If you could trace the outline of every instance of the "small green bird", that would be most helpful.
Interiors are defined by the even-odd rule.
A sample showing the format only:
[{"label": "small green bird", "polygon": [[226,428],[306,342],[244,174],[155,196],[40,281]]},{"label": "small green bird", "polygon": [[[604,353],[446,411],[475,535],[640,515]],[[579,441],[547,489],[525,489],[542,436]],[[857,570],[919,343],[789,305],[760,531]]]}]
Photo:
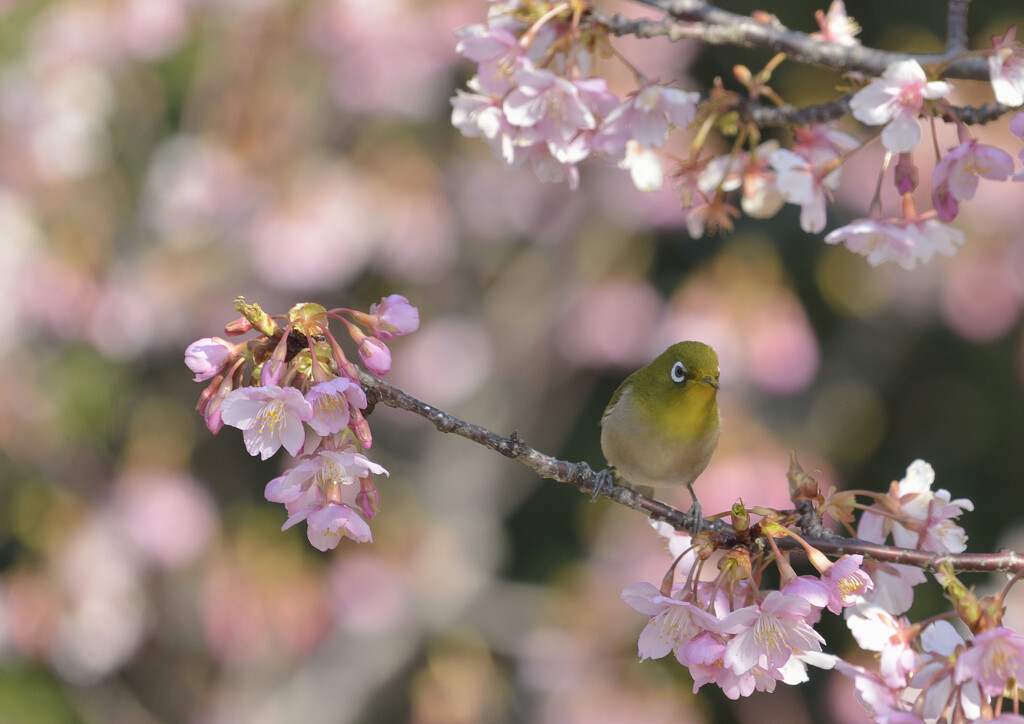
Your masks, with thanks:
[{"label": "small green bird", "polygon": [[699,342],[687,341],[674,344],[652,362],[627,377],[616,390],[603,414],[601,440],[602,451],[615,472],[634,487],[643,486],[653,488],[687,485],[693,499],[692,515],[700,518],[700,508],[693,489],[693,482],[706,468],[716,447],[721,431],[720,415],[717,400],[720,373],[717,355],[711,347]]}]

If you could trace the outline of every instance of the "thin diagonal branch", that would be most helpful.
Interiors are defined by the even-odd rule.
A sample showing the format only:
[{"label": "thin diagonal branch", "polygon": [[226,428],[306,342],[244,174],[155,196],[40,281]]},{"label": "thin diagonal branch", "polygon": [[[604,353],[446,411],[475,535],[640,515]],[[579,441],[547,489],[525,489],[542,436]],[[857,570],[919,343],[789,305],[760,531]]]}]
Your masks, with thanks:
[{"label": "thin diagonal branch", "polygon": [[[439,431],[460,436],[496,451],[525,465],[542,477],[573,485],[583,492],[592,494],[598,484],[598,474],[585,462],[576,463],[559,460],[536,450],[527,444],[514,432],[506,437],[467,422],[430,405],[362,370],[361,382],[369,401],[412,412],[430,421]],[[600,495],[628,507],[645,513],[652,519],[664,521],[681,530],[685,530],[686,518],[683,512],[659,501],[648,498],[625,486],[613,483],[603,486]]]},{"label": "thin diagonal branch", "polygon": [[[540,452],[528,445],[514,432],[506,437],[467,422],[428,404],[364,371],[361,375],[361,382],[369,402],[368,415],[376,403],[414,413],[430,421],[439,431],[457,435],[496,451],[525,465],[542,477],[573,485],[585,493],[592,493],[599,482],[597,473],[585,462],[572,462],[560,460]],[[804,538],[809,543],[828,555],[860,554],[871,560],[912,565],[934,572],[944,563],[949,563],[958,572],[991,572],[1000,571],[1014,573],[1024,570],[1024,556],[1007,550],[994,554],[951,554],[899,548],[825,534],[814,511],[783,511],[784,515],[792,513],[798,520],[812,518],[812,524],[803,523],[804,532],[816,536]],[[644,513],[651,519],[667,522],[678,530],[687,531],[688,519],[684,512],[659,501],[646,497],[623,485],[607,483],[601,490],[600,496]],[[723,548],[742,544],[741,538],[724,520],[703,521],[702,528],[713,535],[716,545]],[[789,549],[800,548],[794,540],[778,540],[779,547]]]}]

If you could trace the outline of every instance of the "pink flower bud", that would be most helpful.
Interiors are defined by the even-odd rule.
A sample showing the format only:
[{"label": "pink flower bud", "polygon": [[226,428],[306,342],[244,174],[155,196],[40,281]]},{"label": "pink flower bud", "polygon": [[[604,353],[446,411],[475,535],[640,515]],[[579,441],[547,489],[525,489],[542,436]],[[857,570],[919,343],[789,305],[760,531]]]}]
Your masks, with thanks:
[{"label": "pink flower bud", "polygon": [[[228,376],[221,380],[215,392],[206,400],[205,409],[199,410],[203,413],[205,422],[210,432],[215,435],[222,429],[223,425],[221,414],[221,406],[227,395],[231,393],[234,388],[234,383],[232,377]],[[208,389],[212,389],[215,381],[213,381]],[[204,403],[201,397],[200,406]]]},{"label": "pink flower bud", "polygon": [[372,434],[368,422],[358,408],[350,408],[350,416],[349,427],[353,432],[362,447],[368,450],[372,445]]},{"label": "pink flower bud", "polygon": [[225,325],[225,334],[228,336],[238,336],[246,333],[252,329],[253,327],[252,323],[245,317],[241,317]]},{"label": "pink flower bud", "polygon": [[400,295],[394,294],[383,298],[379,304],[370,305],[370,314],[377,317],[376,331],[379,339],[386,342],[391,340],[398,336],[416,331],[419,326],[419,313],[417,308],[409,304],[408,299]]},{"label": "pink flower bud", "polygon": [[914,164],[910,153],[900,153],[894,171],[894,178],[897,189],[900,194],[910,193],[918,186],[918,171]]},{"label": "pink flower bud", "polygon": [[267,387],[271,387],[280,385],[283,378],[286,367],[285,358],[288,346],[288,333],[282,335],[281,339],[276,346],[271,358],[264,363],[261,371],[260,382],[261,386]]},{"label": "pink flower bud", "polygon": [[192,343],[185,351],[185,363],[196,375],[193,380],[197,382],[212,378],[225,368],[233,357],[234,346],[222,339],[214,337],[215,338],[204,338]]},{"label": "pink flower bud", "polygon": [[358,353],[365,367],[374,374],[378,376],[382,376],[390,370],[391,362],[391,357],[390,352],[386,345],[379,339],[375,337],[366,337],[359,344]]},{"label": "pink flower bud", "polygon": [[363,516],[368,519],[372,519],[380,510],[380,498],[378,490],[371,480],[369,475],[360,479],[360,491],[356,497],[356,501],[360,506]]}]

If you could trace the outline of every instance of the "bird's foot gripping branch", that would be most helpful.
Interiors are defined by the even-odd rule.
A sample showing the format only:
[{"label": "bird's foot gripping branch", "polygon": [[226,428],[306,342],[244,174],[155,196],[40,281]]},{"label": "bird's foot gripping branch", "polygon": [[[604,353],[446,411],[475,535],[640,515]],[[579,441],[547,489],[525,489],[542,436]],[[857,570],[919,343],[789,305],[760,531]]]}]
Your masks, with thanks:
[{"label": "bird's foot gripping branch", "polygon": [[[285,529],[305,519],[309,541],[322,551],[335,547],[343,536],[363,543],[371,539],[368,522],[379,510],[380,498],[371,476],[387,472],[364,455],[372,440],[366,417],[376,403],[408,411],[428,419],[439,431],[459,435],[527,465],[538,474],[646,513],[672,557],[662,581],[631,584],[621,594],[627,604],[650,618],[639,638],[640,659],[673,655],[692,675],[695,690],[711,682],[732,699],[808,680],[807,666],[835,669],[854,680],[857,698],[878,722],[973,721],[1024,722],[1020,714],[1018,682],[1024,672],[1024,638],[1003,623],[1003,597],[1024,573],[1024,556],[1008,551],[992,554],[965,554],[967,536],[956,520],[974,505],[934,486],[932,466],[918,459],[887,492],[822,490],[792,459],[788,477],[792,510],[776,510],[737,502],[727,513],[700,520],[592,470],[590,465],[559,460],[531,448],[515,433],[505,437],[452,416],[378,379],[391,367],[387,342],[418,328],[420,315],[403,296],[391,295],[364,312],[305,303],[276,318],[239,298],[234,306],[243,316],[225,328],[228,338],[255,331],[259,336],[235,344],[219,338],[200,339],[188,348],[185,361],[200,382],[209,380],[197,406],[214,434],[225,424],[241,428],[248,452],[266,459],[283,447],[297,459],[293,468],[266,484],[266,498],[287,506]],[[826,611],[843,615],[856,643],[877,658],[868,668],[825,651],[826,640],[815,627]],[[917,587],[930,575],[944,588],[952,610],[914,623],[908,616]],[[978,596],[956,577],[967,570],[1007,573],[1007,585],[992,595]],[[344,326],[369,374],[351,363],[328,327],[331,320]],[[832,522],[856,537],[844,538],[828,531]]]}]

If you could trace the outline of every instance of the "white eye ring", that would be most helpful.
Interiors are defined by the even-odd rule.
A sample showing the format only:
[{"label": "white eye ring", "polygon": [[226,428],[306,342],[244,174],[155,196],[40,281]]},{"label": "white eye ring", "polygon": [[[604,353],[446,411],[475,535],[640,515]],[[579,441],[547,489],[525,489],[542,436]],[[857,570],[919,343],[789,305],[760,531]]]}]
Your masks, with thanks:
[{"label": "white eye ring", "polygon": [[670,372],[670,375],[673,382],[680,383],[685,381],[687,377],[687,372],[685,367],[681,361],[676,361],[673,366]]}]

